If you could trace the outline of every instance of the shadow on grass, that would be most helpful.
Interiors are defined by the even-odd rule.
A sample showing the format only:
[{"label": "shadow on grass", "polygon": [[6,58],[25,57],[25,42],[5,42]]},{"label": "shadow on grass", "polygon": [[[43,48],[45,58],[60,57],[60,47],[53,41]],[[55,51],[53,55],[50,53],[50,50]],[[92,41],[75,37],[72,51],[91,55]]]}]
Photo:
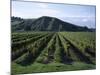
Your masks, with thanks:
[{"label": "shadow on grass", "polygon": [[50,42],[50,39],[54,36],[52,35],[48,36],[48,37],[45,42],[44,40],[41,45],[39,45],[38,49],[37,46],[34,53],[33,51],[35,50],[31,51],[33,50],[29,50],[27,56],[25,56],[24,60],[20,61],[21,62],[17,62],[15,63],[19,64],[23,66],[27,66],[30,65],[34,63],[36,59],[41,53],[48,44],[47,44],[49,40]]},{"label": "shadow on grass", "polygon": [[70,46],[71,50],[74,50],[72,51],[76,54],[77,58],[78,58],[83,62],[87,63],[88,64],[95,64],[84,54],[75,46],[67,39],[63,36],[64,39],[69,43],[71,47]]}]

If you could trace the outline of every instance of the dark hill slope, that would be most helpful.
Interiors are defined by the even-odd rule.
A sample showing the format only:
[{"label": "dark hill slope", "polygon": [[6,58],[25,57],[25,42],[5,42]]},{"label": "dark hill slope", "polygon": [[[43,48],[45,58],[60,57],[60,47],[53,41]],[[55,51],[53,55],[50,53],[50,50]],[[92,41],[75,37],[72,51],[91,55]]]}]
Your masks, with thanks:
[{"label": "dark hill slope", "polygon": [[52,17],[45,16],[41,17],[37,19],[19,19],[21,20],[17,19],[19,20],[15,19],[13,21],[13,18],[11,18],[12,22],[11,20],[12,27],[12,30],[15,31],[91,31],[89,28],[85,27],[78,26],[67,22],[65,22],[59,19]]}]

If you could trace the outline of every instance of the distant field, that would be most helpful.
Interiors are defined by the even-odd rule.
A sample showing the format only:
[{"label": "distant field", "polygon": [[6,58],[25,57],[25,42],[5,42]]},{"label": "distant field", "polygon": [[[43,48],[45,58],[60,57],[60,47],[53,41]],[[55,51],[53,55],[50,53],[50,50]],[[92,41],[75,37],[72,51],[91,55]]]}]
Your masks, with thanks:
[{"label": "distant field", "polygon": [[16,74],[31,73],[46,72],[63,71],[83,70],[94,69],[97,67],[95,66],[96,62],[96,50],[95,46],[96,42],[95,37],[95,32],[15,32],[17,33],[12,33],[12,52],[11,57],[12,55],[12,74]]}]

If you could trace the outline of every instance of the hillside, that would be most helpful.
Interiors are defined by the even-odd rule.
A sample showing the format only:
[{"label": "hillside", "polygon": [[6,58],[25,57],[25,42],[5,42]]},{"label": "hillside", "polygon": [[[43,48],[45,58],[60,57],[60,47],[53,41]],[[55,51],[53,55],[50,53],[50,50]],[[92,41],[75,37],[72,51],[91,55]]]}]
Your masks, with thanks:
[{"label": "hillside", "polygon": [[90,31],[92,30],[86,27],[83,27],[79,26],[66,22],[63,21],[59,19],[54,17],[42,16],[42,17],[35,19],[24,19],[17,17],[11,17],[12,31]]}]

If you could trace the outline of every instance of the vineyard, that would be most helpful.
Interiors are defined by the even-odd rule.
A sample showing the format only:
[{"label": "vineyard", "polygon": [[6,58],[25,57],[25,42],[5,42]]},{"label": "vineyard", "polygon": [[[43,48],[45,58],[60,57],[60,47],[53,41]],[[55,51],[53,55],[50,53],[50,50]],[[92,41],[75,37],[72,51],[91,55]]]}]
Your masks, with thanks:
[{"label": "vineyard", "polygon": [[19,32],[21,33],[17,32],[16,33],[12,33],[11,44],[12,51],[11,55],[12,59],[12,73],[17,73],[15,74],[24,73],[31,73],[44,72],[59,71],[63,71],[80,70],[91,69],[95,69],[96,59],[96,48],[95,32]]}]

